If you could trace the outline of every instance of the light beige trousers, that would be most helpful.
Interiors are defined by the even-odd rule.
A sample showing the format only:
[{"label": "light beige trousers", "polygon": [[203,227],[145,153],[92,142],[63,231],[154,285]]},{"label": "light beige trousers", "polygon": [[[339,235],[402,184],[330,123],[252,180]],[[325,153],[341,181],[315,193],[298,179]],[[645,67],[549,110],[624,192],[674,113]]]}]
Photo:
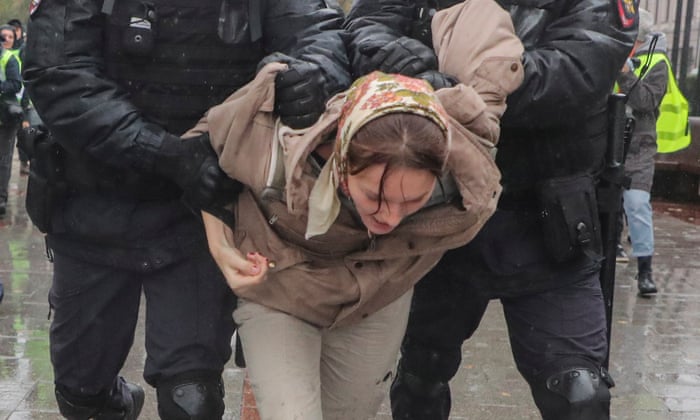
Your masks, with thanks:
[{"label": "light beige trousers", "polygon": [[355,324],[333,329],[319,328],[297,318],[252,302],[240,300],[234,314],[243,347],[250,382],[262,420],[364,420],[374,417],[386,395],[394,376],[399,349],[406,328],[412,294],[412,290],[386,307]]}]

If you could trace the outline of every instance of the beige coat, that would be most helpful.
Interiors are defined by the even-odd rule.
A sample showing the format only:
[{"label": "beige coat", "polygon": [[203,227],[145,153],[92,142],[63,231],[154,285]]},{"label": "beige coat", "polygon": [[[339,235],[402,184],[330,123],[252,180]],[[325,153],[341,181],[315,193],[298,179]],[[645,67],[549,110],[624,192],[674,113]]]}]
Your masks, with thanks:
[{"label": "beige coat", "polygon": [[[486,107],[474,107],[474,88],[467,84],[439,91],[438,96],[452,117],[449,126],[452,142],[448,167],[461,195],[461,199],[423,209],[403,222],[390,234],[371,238],[348,206],[343,206],[336,221],[326,234],[304,240],[307,217],[306,201],[319,171],[307,159],[310,152],[335,130],[345,95],[338,94],[328,102],[327,109],[316,124],[307,129],[294,131],[277,125],[272,113],[274,101],[274,77],[283,66],[274,62],[263,68],[255,79],[218,106],[214,107],[188,135],[208,131],[224,172],[249,187],[239,196],[235,209],[234,237],[229,239],[244,253],[257,251],[276,263],[263,283],[245,290],[241,297],[290,314],[321,327],[333,327],[352,323],[380,309],[404,294],[437,263],[445,251],[463,245],[473,238],[495,209],[500,190],[500,174],[492,159],[491,141],[475,134],[467,127],[488,113]],[[503,86],[497,79],[505,74],[512,74],[509,90],[517,87],[517,72],[510,70],[513,63],[519,63],[519,55],[499,58],[489,64],[491,71],[482,76],[494,76],[488,86]],[[272,160],[280,155],[284,162],[285,190],[279,200],[266,191]],[[273,152],[278,145],[283,149],[281,155]]]},{"label": "beige coat", "polygon": [[467,93],[461,104],[451,104],[443,101],[443,105],[451,111],[460,122],[466,122],[471,131],[496,144],[500,133],[500,118],[506,110],[506,97],[522,83],[524,76],[521,59],[524,49],[522,44],[515,34],[510,14],[493,0],[466,0],[451,7],[437,12],[432,21],[433,45],[438,58],[440,71],[456,77],[463,85]]}]

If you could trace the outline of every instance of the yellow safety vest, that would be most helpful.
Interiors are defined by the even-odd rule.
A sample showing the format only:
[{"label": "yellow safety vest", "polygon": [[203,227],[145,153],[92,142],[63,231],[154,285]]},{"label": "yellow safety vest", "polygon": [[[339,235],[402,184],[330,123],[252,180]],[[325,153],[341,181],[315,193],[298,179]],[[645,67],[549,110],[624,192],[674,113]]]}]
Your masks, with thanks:
[{"label": "yellow safety vest", "polygon": [[11,57],[15,55],[8,50],[3,50],[2,55],[0,55],[0,81],[5,81],[6,79],[6,70],[7,64],[10,58]]},{"label": "yellow safety vest", "polygon": [[[688,102],[679,89],[669,61],[665,54],[661,53],[655,53],[651,55],[650,63],[648,68],[651,68],[662,60],[666,63],[668,71],[668,80],[666,92],[660,104],[659,109],[660,113],[656,123],[658,153],[671,153],[682,149],[688,146],[691,141],[690,129],[688,116],[689,112]],[[638,68],[633,71],[638,77],[641,69]],[[640,57],[645,63],[646,57]]]},{"label": "yellow safety vest", "polygon": [[18,49],[13,49],[9,50],[5,50],[11,53],[15,58],[17,60],[21,73],[22,67],[22,61],[20,57],[20,50]]}]

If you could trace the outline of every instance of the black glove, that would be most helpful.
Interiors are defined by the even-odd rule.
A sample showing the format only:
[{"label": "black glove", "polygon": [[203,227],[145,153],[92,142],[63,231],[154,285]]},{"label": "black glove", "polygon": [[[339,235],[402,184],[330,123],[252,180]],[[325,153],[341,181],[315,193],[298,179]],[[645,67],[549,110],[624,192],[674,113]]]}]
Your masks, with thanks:
[{"label": "black glove", "polygon": [[459,83],[457,79],[451,76],[436,70],[428,70],[430,71],[423,72],[417,75],[416,77],[424,80],[431,84],[434,90],[439,90],[437,89],[452,87]]},{"label": "black glove", "polygon": [[383,45],[374,53],[366,46],[360,51],[364,54],[373,54],[370,61],[372,68],[387,73],[397,73],[409,76],[414,76],[425,71],[437,69],[437,57],[432,49],[419,41],[409,37],[404,36]]},{"label": "black glove", "polygon": [[352,61],[351,65],[353,70],[354,77],[360,77],[378,69],[377,65],[373,63],[372,59],[379,49],[392,41],[392,38],[386,39],[389,34],[375,33],[365,36],[357,43],[356,49],[352,49],[352,45],[349,52],[355,52],[351,56]]},{"label": "black glove", "polygon": [[209,135],[206,133],[196,137],[185,139],[170,135],[165,136],[158,151],[158,157],[154,167],[157,172],[175,182],[183,191],[183,201],[194,210],[206,210],[217,216],[225,205],[234,202],[236,195],[242,190],[242,184],[232,179],[221,170],[218,163],[218,158],[210,143]]},{"label": "black glove", "polygon": [[317,64],[293,58],[281,53],[274,53],[262,59],[258,67],[259,68],[270,62],[283,62],[289,66],[288,70],[281,72],[276,76],[275,87],[275,112],[281,119],[284,124],[295,129],[308,127],[318,120],[320,116],[325,110],[325,103],[330,94],[326,91],[326,79],[321,69]]}]

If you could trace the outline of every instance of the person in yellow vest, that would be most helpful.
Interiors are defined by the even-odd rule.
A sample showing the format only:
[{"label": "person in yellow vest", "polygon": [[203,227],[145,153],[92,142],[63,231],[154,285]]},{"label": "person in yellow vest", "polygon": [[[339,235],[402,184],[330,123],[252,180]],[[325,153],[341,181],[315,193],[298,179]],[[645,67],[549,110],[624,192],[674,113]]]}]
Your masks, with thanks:
[{"label": "person in yellow vest", "polygon": [[652,277],[652,256],[654,252],[653,220],[650,199],[654,170],[654,157],[657,152],[657,121],[660,111],[660,105],[666,93],[669,80],[670,67],[665,56],[666,46],[665,35],[658,33],[652,33],[653,18],[647,10],[639,9],[639,31],[632,54],[637,60],[630,59],[623,67],[617,81],[620,91],[628,95],[627,104],[636,120],[625,162],[625,173],[631,180],[630,189],[623,191],[623,204],[628,226],[632,249],[632,256],[636,257],[638,272],[636,277],[640,296],[647,296],[657,293],[657,288]]},{"label": "person in yellow vest", "polygon": [[[24,32],[21,22],[17,19],[12,19],[6,24],[0,26],[0,32],[5,40],[3,46],[5,49],[14,54],[19,64],[20,74],[22,69],[24,38]],[[23,86],[17,96],[22,106],[23,114],[21,125],[18,129],[30,126],[29,118],[36,122],[38,115],[33,109],[31,102],[25,92]],[[29,157],[24,150],[18,147],[18,152],[20,164],[20,175],[28,175],[29,171]],[[33,111],[31,118],[28,114]]]},{"label": "person in yellow vest", "polygon": [[6,214],[8,191],[14,147],[15,136],[19,122],[12,114],[11,107],[15,103],[18,107],[17,95],[20,91],[22,86],[19,62],[14,53],[5,47],[14,43],[14,32],[11,28],[8,32],[3,25],[0,29],[0,108],[0,162],[0,218]]}]

